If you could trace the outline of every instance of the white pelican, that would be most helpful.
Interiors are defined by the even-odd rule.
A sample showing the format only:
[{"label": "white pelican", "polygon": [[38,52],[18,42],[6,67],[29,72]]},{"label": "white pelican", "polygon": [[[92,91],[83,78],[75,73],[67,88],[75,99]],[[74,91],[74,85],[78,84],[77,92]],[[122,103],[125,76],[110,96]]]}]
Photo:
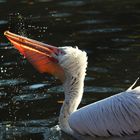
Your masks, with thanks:
[{"label": "white pelican", "polygon": [[87,63],[87,56],[86,52],[82,51],[77,48],[67,47],[59,47],[59,48],[46,44],[11,33],[7,30],[4,34],[19,51],[20,53],[24,55],[37,70],[42,73],[46,72],[51,74],[57,77],[62,81],[64,90],[65,97],[64,102],[61,109],[59,117],[59,125],[62,131],[66,132],[66,133],[74,136],[74,134],[83,135],[88,135],[94,137],[98,137],[96,136],[102,137],[117,136],[132,135],[140,131],[140,87],[135,87],[137,88],[132,89],[136,82],[127,90],[118,94],[88,105],[77,110],[78,106],[80,103],[83,95],[84,81],[86,73]]}]

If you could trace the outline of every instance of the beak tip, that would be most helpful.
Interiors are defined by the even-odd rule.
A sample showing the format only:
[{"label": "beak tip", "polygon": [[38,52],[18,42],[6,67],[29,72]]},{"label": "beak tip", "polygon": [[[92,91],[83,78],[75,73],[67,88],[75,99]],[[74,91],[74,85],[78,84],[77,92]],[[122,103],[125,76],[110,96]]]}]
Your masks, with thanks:
[{"label": "beak tip", "polygon": [[9,31],[8,30],[4,32],[5,37]]}]

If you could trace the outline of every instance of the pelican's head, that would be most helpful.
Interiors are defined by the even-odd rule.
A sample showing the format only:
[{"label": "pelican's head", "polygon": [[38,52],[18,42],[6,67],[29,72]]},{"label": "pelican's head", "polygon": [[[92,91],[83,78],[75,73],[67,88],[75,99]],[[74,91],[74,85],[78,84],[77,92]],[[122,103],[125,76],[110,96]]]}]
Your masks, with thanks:
[{"label": "pelican's head", "polygon": [[69,80],[73,78],[74,79],[78,77],[82,77],[85,76],[87,64],[87,55],[85,51],[82,51],[76,47],[75,48],[68,46],[64,47],[59,47],[58,49],[62,51],[64,53],[59,55],[58,54],[57,58],[59,65],[63,68],[65,77],[64,79],[69,79]]},{"label": "pelican's head", "polygon": [[44,73],[49,73],[54,76],[57,77],[63,82],[67,79],[71,77],[72,78],[80,77],[81,76],[85,76],[86,69],[87,65],[87,57],[86,52],[80,50],[76,47],[77,48],[69,47],[56,47],[46,44],[30,39],[15,34],[8,31],[7,31],[4,33],[6,36],[15,47],[16,48],[18,49],[20,53],[26,57],[29,61],[39,72]]}]

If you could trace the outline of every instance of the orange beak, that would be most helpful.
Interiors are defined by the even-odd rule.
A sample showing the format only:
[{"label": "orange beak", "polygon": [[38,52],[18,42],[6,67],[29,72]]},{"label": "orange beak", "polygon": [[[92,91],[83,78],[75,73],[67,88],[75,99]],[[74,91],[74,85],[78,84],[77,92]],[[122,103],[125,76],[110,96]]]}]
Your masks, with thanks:
[{"label": "orange beak", "polygon": [[38,41],[21,36],[18,35],[10,32],[9,31],[5,31],[4,34],[10,41],[14,46],[15,48],[19,50],[20,53],[25,56],[32,65],[41,73],[48,73],[54,76],[59,78],[63,83],[64,79],[64,71],[62,67],[58,64],[57,55],[61,53],[61,54],[65,54],[61,50],[56,47],[46,44],[42,43]]}]

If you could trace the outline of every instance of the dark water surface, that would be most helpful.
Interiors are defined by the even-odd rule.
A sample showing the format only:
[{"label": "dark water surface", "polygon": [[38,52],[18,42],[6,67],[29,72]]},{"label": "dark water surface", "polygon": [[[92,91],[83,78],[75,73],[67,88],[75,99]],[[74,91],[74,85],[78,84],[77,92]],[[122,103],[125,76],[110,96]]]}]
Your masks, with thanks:
[{"label": "dark water surface", "polygon": [[[77,46],[88,53],[89,61],[87,75],[85,81],[85,92],[80,107],[85,105],[115,94],[128,88],[140,74],[140,0],[67,0],[20,0],[0,0],[0,80],[0,140],[74,140],[70,137],[61,133],[57,125],[59,112],[64,97],[62,88],[59,81],[48,75],[40,75],[12,46],[4,36],[3,33],[5,30],[9,30],[31,38],[57,46]],[[136,140],[140,140],[138,136]]]}]

